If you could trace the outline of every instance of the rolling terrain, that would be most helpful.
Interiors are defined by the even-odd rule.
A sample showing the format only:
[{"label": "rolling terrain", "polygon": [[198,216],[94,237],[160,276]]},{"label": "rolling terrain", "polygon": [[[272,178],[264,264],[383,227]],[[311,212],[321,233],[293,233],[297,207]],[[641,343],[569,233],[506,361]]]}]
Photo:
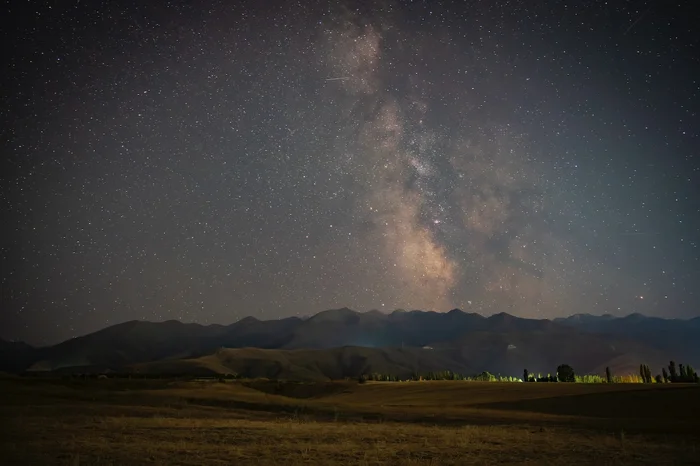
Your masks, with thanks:
[{"label": "rolling terrain", "polygon": [[450,465],[466,464],[697,464],[700,426],[699,385],[463,383],[459,382],[355,383],[351,382],[301,383],[253,380],[222,383],[163,380],[91,380],[0,377],[0,422],[3,427],[0,446],[7,464],[169,464],[178,465],[223,464],[376,464]]},{"label": "rolling terrain", "polygon": [[561,363],[571,364],[578,373],[602,373],[607,365],[616,373],[636,373],[640,363],[647,363],[657,372],[672,359],[700,366],[700,318],[686,321],[649,318],[637,314],[624,317],[578,315],[563,319],[547,320],[525,319],[502,313],[487,317],[454,309],[448,313],[398,311],[388,314],[373,311],[361,313],[344,308],[325,311],[305,319],[295,317],[266,321],[248,317],[228,326],[188,324],[177,321],[155,322],[129,321],[49,347],[35,348],[19,343],[3,342],[0,346],[0,369],[9,372],[124,372],[214,374],[228,373],[305,380],[324,380],[357,376],[363,373],[376,372],[405,376],[418,372],[450,370],[464,374],[473,374],[488,371],[495,374],[520,376],[524,367],[533,372],[551,373]]}]

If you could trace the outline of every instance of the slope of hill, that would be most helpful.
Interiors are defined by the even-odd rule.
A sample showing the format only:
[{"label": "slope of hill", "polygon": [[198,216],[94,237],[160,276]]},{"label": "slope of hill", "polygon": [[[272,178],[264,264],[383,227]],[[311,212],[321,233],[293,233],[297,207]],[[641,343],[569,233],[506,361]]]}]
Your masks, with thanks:
[{"label": "slope of hill", "polygon": [[[622,318],[582,315],[552,320],[523,319],[504,313],[486,317],[456,309],[446,313],[407,311],[360,313],[345,308],[325,311],[305,319],[293,318],[263,321],[248,317],[228,326],[188,324],[172,321],[158,323],[131,321],[49,347],[41,348],[0,346],[0,370],[16,372],[28,369],[36,371],[74,370],[119,370],[139,364],[159,362],[151,368],[191,366],[198,360],[197,373],[218,372],[234,368],[222,363],[213,366],[200,358],[214,354],[219,348],[253,348],[273,350],[327,350],[352,347],[353,358],[367,358],[367,367],[391,367],[402,373],[413,368],[418,353],[426,370],[451,370],[470,373],[485,371],[520,376],[524,367],[533,372],[550,372],[560,363],[570,363],[579,371],[602,371],[607,364],[616,371],[636,371],[639,363],[649,363],[655,371],[671,359],[699,366],[700,360],[699,318],[688,321],[659,319],[635,315]],[[353,373],[342,360],[316,352],[254,353],[249,349],[231,360],[239,373],[300,373],[307,378]],[[413,367],[404,359],[411,353]],[[416,350],[428,345],[436,350]],[[300,364],[299,358],[314,362]],[[332,370],[329,361],[340,367]],[[402,346],[406,351],[396,353]]]},{"label": "slope of hill", "polygon": [[700,316],[689,320],[673,319],[665,319],[657,317],[648,317],[638,313],[634,313],[627,316],[618,318],[607,315],[601,316],[594,316],[587,314],[580,314],[565,318],[554,319],[555,323],[573,328],[580,332],[594,333],[630,339],[648,344],[663,351],[670,359],[675,358],[684,359],[690,361],[700,361]]},{"label": "slope of hill", "polygon": [[451,350],[454,358],[479,371],[485,370],[497,373],[520,376],[525,368],[534,373],[553,373],[559,364],[566,363],[575,368],[579,373],[604,374],[606,365],[615,373],[637,373],[641,360],[657,371],[668,362],[661,351],[633,340],[577,332],[569,329],[547,331],[481,332],[470,333],[459,339],[433,345],[437,349]]},{"label": "slope of hill", "polygon": [[257,319],[253,317],[249,316],[227,327],[223,333],[202,343],[202,346],[209,347],[241,347],[278,348],[288,344],[295,329],[305,322],[298,318],[294,317],[283,319],[263,321]]},{"label": "slope of hill", "polygon": [[134,367],[139,373],[158,374],[189,373],[207,368],[211,373],[220,374],[234,373],[247,378],[265,378],[285,380],[312,381],[321,381],[334,380],[374,373],[392,374],[406,379],[417,373],[422,374],[431,371],[451,370],[456,372],[467,373],[471,372],[470,368],[451,358],[444,352],[435,352],[417,348],[388,348],[342,347],[329,349],[283,350],[274,350],[254,348],[222,349],[211,355],[199,358],[168,363],[160,362],[141,364]]},{"label": "slope of hill", "polygon": [[37,349],[23,342],[8,341],[0,340],[0,371],[9,372],[18,372],[23,370],[30,366],[37,358]]},{"label": "slope of hill", "polygon": [[666,362],[659,352],[634,342],[616,341],[614,345],[599,336],[568,332],[552,334],[527,332],[517,333],[478,332],[469,334],[461,340],[438,344],[433,347],[375,348],[349,346],[340,348],[291,350],[249,348],[221,349],[212,354],[199,358],[174,361],[161,361],[135,366],[139,372],[154,374],[192,374],[203,375],[235,373],[248,378],[265,377],[264,378],[310,381],[333,380],[373,373],[391,374],[403,378],[409,378],[413,375],[448,370],[467,375],[473,375],[486,371],[503,375],[520,376],[525,367],[534,373],[551,373],[564,361],[580,372],[603,374],[607,365],[617,374],[636,373],[640,361],[647,361],[652,367],[661,368]]},{"label": "slope of hill", "polygon": [[184,324],[178,321],[168,321],[159,323],[140,321],[128,321],[85,336],[71,339],[57,345],[37,350],[37,359],[28,369],[39,371],[56,370],[64,367],[87,366],[101,366],[107,368],[115,368],[134,363],[145,361],[153,361],[166,358],[183,358],[207,353],[212,349],[202,343],[210,339],[215,339],[224,334],[227,327],[219,325],[204,326],[197,324]]}]

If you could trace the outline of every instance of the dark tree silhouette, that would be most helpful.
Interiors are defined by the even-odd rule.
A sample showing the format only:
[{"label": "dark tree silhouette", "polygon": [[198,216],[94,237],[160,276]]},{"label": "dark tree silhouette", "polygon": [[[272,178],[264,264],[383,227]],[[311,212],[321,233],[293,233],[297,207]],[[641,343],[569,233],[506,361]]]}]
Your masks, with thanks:
[{"label": "dark tree silhouette", "polygon": [[674,383],[693,383],[698,381],[698,375],[691,365],[678,364],[678,370],[676,369],[676,365],[674,361],[670,361],[669,367],[669,371],[667,374],[665,369],[662,370],[665,379],[669,382]]},{"label": "dark tree silhouette", "polygon": [[[686,365],[684,370],[684,374],[682,371],[679,381],[686,383],[692,383],[697,382],[698,378],[697,373],[691,365]],[[679,368],[683,366],[679,364]]]},{"label": "dark tree silhouette", "polygon": [[611,371],[609,367],[606,367],[606,380],[608,384],[613,383],[612,380],[612,376]]},{"label": "dark tree silhouette", "polygon": [[662,368],[662,375],[664,383],[669,383],[669,375],[666,369],[667,368]]},{"label": "dark tree silhouette", "polygon": [[529,380],[529,373],[527,369],[524,369],[523,376],[523,380],[524,382],[528,382]]},{"label": "dark tree silhouette", "polygon": [[675,363],[674,361],[670,361],[669,366],[669,378],[671,382],[676,382],[676,380],[678,376]]},{"label": "dark tree silhouette", "polygon": [[557,367],[557,379],[561,382],[575,382],[575,373],[572,367],[566,364],[563,364]]}]

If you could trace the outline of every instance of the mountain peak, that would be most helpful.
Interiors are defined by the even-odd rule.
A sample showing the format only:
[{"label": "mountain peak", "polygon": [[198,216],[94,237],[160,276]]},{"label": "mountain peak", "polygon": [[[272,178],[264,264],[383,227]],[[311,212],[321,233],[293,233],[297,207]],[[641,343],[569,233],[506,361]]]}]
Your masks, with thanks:
[{"label": "mountain peak", "polygon": [[360,315],[357,311],[352,310],[346,307],[338,309],[331,309],[320,312],[308,319],[308,321],[317,323],[322,322],[354,323],[355,321],[359,319]]},{"label": "mountain peak", "polygon": [[252,324],[258,322],[260,322],[260,320],[252,316],[247,316],[230,325],[232,326],[243,325],[247,325]]}]

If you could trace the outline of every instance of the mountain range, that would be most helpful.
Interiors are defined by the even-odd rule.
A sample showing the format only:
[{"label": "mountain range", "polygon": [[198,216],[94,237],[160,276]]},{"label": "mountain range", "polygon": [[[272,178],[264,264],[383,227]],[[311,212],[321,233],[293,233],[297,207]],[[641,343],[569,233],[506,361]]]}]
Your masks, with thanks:
[{"label": "mountain range", "polygon": [[195,323],[130,321],[51,346],[36,348],[20,342],[0,341],[0,370],[8,372],[101,372],[105,371],[211,375],[225,373],[237,373],[245,376],[310,380],[323,380],[357,376],[364,373],[378,372],[404,376],[431,371],[449,370],[465,374],[474,374],[486,371],[496,374],[520,376],[525,367],[531,372],[553,373],[560,363],[570,364],[579,373],[602,374],[608,365],[614,373],[636,373],[641,362],[650,365],[656,374],[671,360],[700,366],[700,318],[684,320],[649,317],[638,314],[621,317],[581,314],[550,320],[520,318],[504,313],[488,317],[455,309],[446,313],[398,310],[388,314],[377,311],[359,312],[343,308],[324,311],[304,319],[294,317],[265,321],[247,317],[230,325],[200,325]]}]

